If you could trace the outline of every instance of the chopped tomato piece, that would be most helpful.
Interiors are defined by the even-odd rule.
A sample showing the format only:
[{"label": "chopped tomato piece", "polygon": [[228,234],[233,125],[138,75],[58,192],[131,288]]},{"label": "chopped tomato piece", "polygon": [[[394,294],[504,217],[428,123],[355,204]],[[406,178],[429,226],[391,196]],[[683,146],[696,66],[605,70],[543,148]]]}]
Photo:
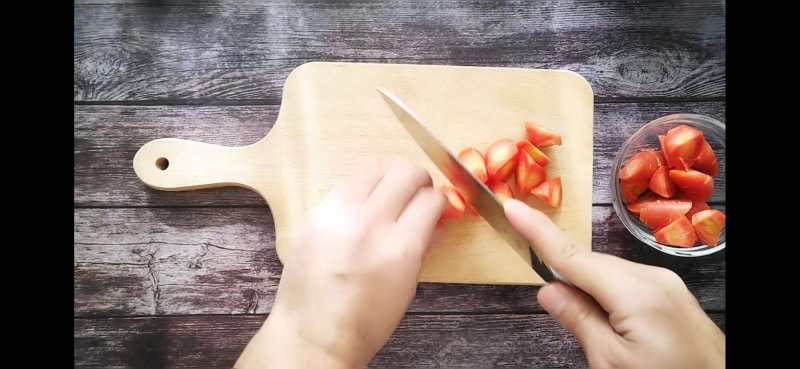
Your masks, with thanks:
[{"label": "chopped tomato piece", "polygon": [[710,209],[710,208],[706,202],[702,201],[692,201],[692,207],[686,215],[690,220],[694,214],[701,211]]},{"label": "chopped tomato piece", "polygon": [[716,246],[719,242],[721,233],[725,225],[725,214],[718,210],[711,209],[701,211],[693,215],[692,220],[692,224],[697,235],[702,242],[710,246]]},{"label": "chopped tomato piece", "polygon": [[527,140],[522,140],[517,143],[518,151],[523,151],[530,155],[537,164],[544,167],[550,162],[550,158],[535,146]]},{"label": "chopped tomato piece", "polygon": [[494,193],[502,203],[514,197],[510,186],[505,182],[490,182],[489,187]]},{"label": "chopped tomato piece", "polygon": [[527,131],[528,138],[532,143],[540,148],[543,148],[555,145],[561,145],[561,136],[558,134],[542,126],[532,122],[525,122],[526,131]]},{"label": "chopped tomato piece", "polygon": [[627,208],[630,211],[637,214],[645,207],[657,201],[662,200],[662,198],[654,193],[648,191],[647,193],[638,198],[635,202],[628,204]]},{"label": "chopped tomato piece", "polygon": [[707,201],[712,195],[714,186],[712,177],[704,173],[694,170],[673,170],[675,169],[669,171],[669,178],[680,190],[685,198],[695,201]]},{"label": "chopped tomato piece", "polygon": [[458,158],[466,169],[479,180],[484,183],[488,182],[488,177],[485,164],[485,160],[481,152],[473,148],[466,148],[459,153]]},{"label": "chopped tomato piece", "polygon": [[664,135],[660,135],[658,136],[659,140],[661,149],[662,157],[663,157],[666,164],[669,168],[675,168],[676,166],[672,157],[669,155],[667,153],[665,141],[665,137]]},{"label": "chopped tomato piece", "polygon": [[656,241],[663,244],[681,247],[693,247],[697,241],[697,236],[691,222],[684,216],[680,216],[680,217],[657,231],[655,234]]},{"label": "chopped tomato piece", "polygon": [[515,168],[518,149],[514,142],[508,139],[501,139],[490,146],[486,155],[486,167],[489,180],[494,181],[505,181],[511,174]]},{"label": "chopped tomato piece", "polygon": [[649,180],[624,180],[620,181],[620,185],[623,198],[626,203],[633,203],[643,192],[647,190],[649,184]]},{"label": "chopped tomato piece", "polygon": [[659,158],[655,151],[651,150],[642,150],[631,157],[625,165],[620,169],[619,176],[620,180],[649,180],[656,170],[660,167]]},{"label": "chopped tomato piece", "polygon": [[454,187],[444,186],[441,190],[447,200],[447,204],[440,218],[440,221],[444,221],[450,219],[456,219],[461,217],[464,215],[466,207],[466,203],[460,193]]},{"label": "chopped tomato piece", "polygon": [[680,125],[669,130],[664,140],[667,150],[665,154],[670,156],[674,164],[680,169],[687,170],[691,168],[701,151],[704,138],[704,134],[701,130],[685,125]]},{"label": "chopped tomato piece", "polygon": [[696,159],[692,168],[701,172],[703,172],[713,177],[719,175],[719,165],[715,154],[712,148],[708,142],[704,138],[702,145],[700,153]]},{"label": "chopped tomato piece", "polygon": [[692,202],[687,200],[663,200],[659,201],[655,201],[642,208],[639,214],[640,220],[653,230],[656,230],[669,224],[679,218],[684,216],[690,209],[692,205]]},{"label": "chopped tomato piece", "polygon": [[677,189],[670,179],[668,173],[669,169],[665,166],[660,166],[654,173],[651,178],[649,182],[649,189],[655,193],[663,197],[668,198],[674,197],[677,192]]},{"label": "chopped tomato piece", "polygon": [[532,189],[541,183],[546,180],[546,172],[544,168],[538,164],[536,162],[526,151],[519,151],[518,155],[516,171],[516,183],[519,194],[523,197],[531,192]]},{"label": "chopped tomato piece", "polygon": [[561,205],[562,197],[562,185],[560,176],[541,183],[530,192],[539,199],[545,202],[551,207],[558,207]]}]

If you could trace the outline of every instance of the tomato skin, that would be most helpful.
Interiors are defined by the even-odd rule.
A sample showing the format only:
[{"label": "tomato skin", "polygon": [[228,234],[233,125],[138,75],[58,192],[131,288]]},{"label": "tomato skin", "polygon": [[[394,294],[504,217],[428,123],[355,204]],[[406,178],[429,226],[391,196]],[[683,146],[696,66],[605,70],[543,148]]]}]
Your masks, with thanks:
[{"label": "tomato skin", "polygon": [[517,143],[518,150],[521,152],[523,151],[530,155],[537,164],[543,167],[547,166],[550,162],[550,158],[535,146],[531,142],[527,140],[522,140]]},{"label": "tomato skin", "polygon": [[630,180],[634,181],[639,180],[650,180],[651,177],[660,166],[660,159],[656,151],[650,150],[642,150],[631,157],[619,172],[619,178],[622,180]]},{"label": "tomato skin", "polygon": [[719,173],[719,166],[718,161],[714,152],[712,148],[708,142],[704,139],[702,143],[701,150],[696,159],[693,165],[692,169],[705,173],[713,177],[717,176]]},{"label": "tomato skin", "polygon": [[560,176],[546,181],[534,188],[531,192],[537,198],[545,202],[551,207],[555,208],[560,206],[562,201],[562,184]]},{"label": "tomato skin", "polygon": [[694,246],[698,239],[691,222],[683,215],[669,224],[658,230],[655,234],[656,241],[663,244],[680,247],[690,247]]},{"label": "tomato skin", "polygon": [[488,181],[488,175],[486,170],[485,159],[481,153],[481,152],[474,148],[468,147],[463,150],[459,153],[458,158],[462,165],[479,180],[485,183]]},{"label": "tomato skin", "polygon": [[485,158],[488,178],[491,181],[505,181],[512,173],[516,165],[516,160],[518,149],[514,142],[508,139],[501,139],[490,146],[487,151]]},{"label": "tomato skin", "polygon": [[519,151],[518,155],[516,171],[516,185],[521,197],[530,193],[532,189],[541,183],[546,180],[546,173],[545,169],[535,162],[533,158],[524,151]]},{"label": "tomato skin", "polygon": [[561,145],[561,136],[558,134],[540,125],[533,122],[525,122],[525,127],[529,141],[538,147],[543,148],[556,145]]},{"label": "tomato skin", "polygon": [[707,174],[691,169],[686,171],[673,169],[669,171],[669,178],[681,192],[682,196],[693,201],[706,201],[712,197],[714,187],[713,178]]},{"label": "tomato skin", "polygon": [[681,200],[672,199],[668,200],[656,201],[642,208],[639,214],[640,220],[653,230],[657,230],[684,216],[691,208],[693,202],[686,200]]},{"label": "tomato skin", "polygon": [[725,225],[726,215],[719,210],[709,209],[698,212],[692,216],[692,225],[700,241],[709,246],[716,246],[719,242],[722,231]]},{"label": "tomato skin", "polygon": [[512,198],[513,198],[513,193],[510,186],[505,182],[490,182],[489,187],[496,196],[500,201],[502,203]]},{"label": "tomato skin", "polygon": [[642,209],[656,201],[663,200],[663,198],[659,196],[652,192],[648,192],[643,195],[639,197],[636,201],[631,203],[627,205],[628,210],[635,214],[639,214]]},{"label": "tomato skin", "polygon": [[685,125],[680,125],[669,130],[664,140],[666,150],[665,155],[671,156],[672,163],[679,169],[688,170],[691,168],[700,153],[704,139],[704,135],[702,131],[696,128]]},{"label": "tomato skin", "polygon": [[653,192],[661,196],[666,198],[670,198],[674,197],[677,193],[677,188],[671,181],[668,173],[669,169],[665,166],[660,166],[655,172],[652,176],[649,183],[649,189]]}]

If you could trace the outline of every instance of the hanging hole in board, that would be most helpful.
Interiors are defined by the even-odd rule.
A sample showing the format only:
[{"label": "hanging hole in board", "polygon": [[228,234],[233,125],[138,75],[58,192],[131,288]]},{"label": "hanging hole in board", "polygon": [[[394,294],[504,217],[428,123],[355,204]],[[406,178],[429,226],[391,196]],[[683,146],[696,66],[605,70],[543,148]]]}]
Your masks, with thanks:
[{"label": "hanging hole in board", "polygon": [[163,158],[158,158],[155,163],[157,168],[158,168],[163,171],[164,170],[166,170],[169,166],[169,160],[165,158],[161,157]]}]

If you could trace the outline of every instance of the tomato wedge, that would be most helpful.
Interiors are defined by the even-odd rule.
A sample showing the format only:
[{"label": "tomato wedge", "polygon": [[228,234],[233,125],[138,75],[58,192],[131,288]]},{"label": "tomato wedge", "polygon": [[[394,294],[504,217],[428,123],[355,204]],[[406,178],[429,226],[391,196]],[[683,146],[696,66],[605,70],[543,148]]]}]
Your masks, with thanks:
[{"label": "tomato wedge", "polygon": [[485,160],[481,152],[473,148],[466,148],[459,153],[458,158],[462,165],[472,174],[477,178],[484,183],[488,182],[488,177],[485,164]]},{"label": "tomato wedge", "polygon": [[674,165],[681,169],[687,170],[691,168],[701,151],[704,139],[704,135],[702,131],[693,127],[686,125],[680,125],[669,130],[664,140],[667,150],[665,154],[671,156]]},{"label": "tomato wedge", "polygon": [[622,193],[623,198],[626,203],[631,203],[635,202],[642,193],[647,190],[649,184],[649,180],[621,180],[620,183],[620,189]]},{"label": "tomato wedge", "polygon": [[693,201],[692,203],[692,207],[686,214],[687,218],[692,219],[692,216],[698,212],[710,209],[710,208],[706,202],[702,201]]},{"label": "tomato wedge", "polygon": [[676,200],[672,199],[668,200],[655,201],[642,208],[639,214],[640,220],[653,230],[657,230],[671,223],[679,218],[684,216],[691,208],[693,202],[686,200]]},{"label": "tomato wedge", "polygon": [[537,164],[544,167],[550,162],[550,158],[535,146],[526,140],[522,140],[516,143],[519,151],[523,151],[530,155]]},{"label": "tomato wedge", "polygon": [[725,225],[725,214],[718,210],[712,209],[708,210],[704,210],[697,213],[692,217],[692,224],[697,235],[702,242],[710,246],[716,246],[719,242],[721,233]]},{"label": "tomato wedge", "polygon": [[701,172],[703,172],[713,177],[719,175],[719,165],[715,154],[712,148],[708,142],[704,138],[702,145],[700,153],[697,157],[692,168]]},{"label": "tomato wedge", "polygon": [[525,122],[526,131],[527,131],[528,138],[532,143],[540,148],[543,148],[555,145],[561,145],[561,136],[558,134],[542,126],[532,122]]},{"label": "tomato wedge", "polygon": [[511,174],[515,168],[518,149],[514,142],[508,139],[501,139],[490,146],[486,155],[486,167],[489,180],[494,181],[505,181]]},{"label": "tomato wedge", "polygon": [[665,137],[664,135],[660,135],[658,136],[659,140],[661,149],[662,156],[664,159],[664,161],[669,168],[675,168],[676,166],[673,159],[670,155],[667,154],[665,142]]},{"label": "tomato wedge", "polygon": [[539,199],[545,202],[551,207],[558,207],[561,205],[562,197],[562,185],[560,176],[541,183],[530,192]]},{"label": "tomato wedge", "polygon": [[509,199],[513,198],[513,193],[510,186],[505,182],[490,182],[489,187],[499,199],[502,204]]},{"label": "tomato wedge", "polygon": [[653,192],[663,197],[668,198],[674,197],[677,192],[677,189],[670,179],[668,173],[669,169],[665,166],[660,166],[654,173],[651,178],[649,182],[649,189]]},{"label": "tomato wedge", "polygon": [[627,205],[628,210],[634,213],[639,214],[642,209],[656,201],[662,200],[664,199],[652,192],[647,192],[636,200],[636,201]]},{"label": "tomato wedge", "polygon": [[520,151],[518,155],[516,171],[516,183],[518,191],[522,197],[530,193],[532,189],[541,183],[546,180],[546,170],[538,164],[536,162],[533,158],[524,151]]},{"label": "tomato wedge", "polygon": [[642,150],[631,157],[627,163],[620,169],[619,176],[620,180],[649,180],[654,173],[660,166],[660,159],[655,150]]},{"label": "tomato wedge", "polygon": [[691,222],[684,216],[680,216],[680,217],[662,228],[655,233],[655,237],[657,242],[668,245],[682,247],[692,247],[697,241],[697,236]]},{"label": "tomato wedge", "polygon": [[694,170],[676,170],[674,169],[669,171],[669,178],[680,190],[685,198],[690,199],[693,201],[707,201],[712,195],[714,186],[712,177],[704,173]]},{"label": "tomato wedge", "polygon": [[441,190],[447,200],[447,204],[440,218],[440,223],[449,219],[456,219],[461,217],[464,215],[466,207],[466,203],[461,195],[454,187],[445,186],[441,188]]}]

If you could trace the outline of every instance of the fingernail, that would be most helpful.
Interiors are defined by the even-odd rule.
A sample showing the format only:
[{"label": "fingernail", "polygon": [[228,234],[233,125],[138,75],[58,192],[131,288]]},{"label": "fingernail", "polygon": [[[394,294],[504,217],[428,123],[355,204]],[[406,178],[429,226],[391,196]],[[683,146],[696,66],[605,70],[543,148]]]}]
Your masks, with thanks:
[{"label": "fingernail", "polygon": [[567,302],[567,298],[562,289],[563,287],[555,283],[551,283],[542,287],[537,297],[538,301],[549,314],[557,316],[563,311],[564,307]]},{"label": "fingernail", "polygon": [[518,213],[526,210],[527,206],[527,205],[518,200],[514,199],[510,199],[504,202],[504,210],[507,212],[516,212]]}]

